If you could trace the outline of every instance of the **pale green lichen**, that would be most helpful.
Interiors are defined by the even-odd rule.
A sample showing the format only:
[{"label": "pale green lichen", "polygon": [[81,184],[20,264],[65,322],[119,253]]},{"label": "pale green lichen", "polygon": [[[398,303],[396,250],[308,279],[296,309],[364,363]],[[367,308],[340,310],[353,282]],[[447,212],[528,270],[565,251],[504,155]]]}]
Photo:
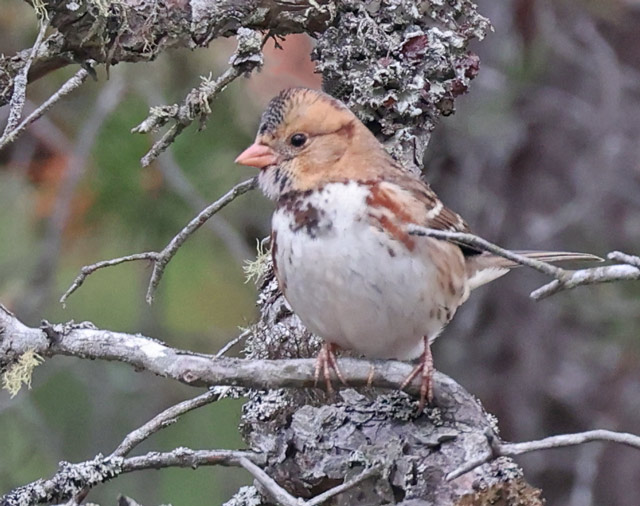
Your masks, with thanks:
[{"label": "pale green lichen", "polygon": [[24,384],[31,390],[31,380],[34,368],[44,362],[44,359],[33,350],[29,350],[18,358],[16,362],[9,366],[2,376],[2,388],[8,391],[11,397],[15,397]]},{"label": "pale green lichen", "polygon": [[243,269],[246,279],[245,283],[252,281],[257,284],[263,277],[266,273],[269,267],[270,251],[265,248],[265,241],[257,240],[257,255],[255,260],[246,260]]}]

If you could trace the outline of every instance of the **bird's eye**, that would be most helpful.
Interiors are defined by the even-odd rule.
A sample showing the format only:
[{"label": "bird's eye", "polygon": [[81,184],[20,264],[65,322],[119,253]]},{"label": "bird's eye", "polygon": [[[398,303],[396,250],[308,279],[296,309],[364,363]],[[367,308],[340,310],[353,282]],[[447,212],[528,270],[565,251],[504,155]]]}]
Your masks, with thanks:
[{"label": "bird's eye", "polygon": [[299,147],[303,146],[306,142],[307,141],[307,137],[305,134],[301,133],[296,133],[291,136],[290,140],[290,144],[295,147]]}]

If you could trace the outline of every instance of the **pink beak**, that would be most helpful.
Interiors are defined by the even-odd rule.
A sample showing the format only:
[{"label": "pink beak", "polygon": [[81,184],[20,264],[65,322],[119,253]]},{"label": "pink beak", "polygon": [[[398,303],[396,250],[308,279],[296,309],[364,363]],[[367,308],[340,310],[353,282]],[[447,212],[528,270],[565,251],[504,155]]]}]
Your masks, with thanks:
[{"label": "pink beak", "polygon": [[277,158],[276,153],[269,147],[255,142],[246,149],[235,159],[235,163],[258,168],[261,169],[275,163]]}]

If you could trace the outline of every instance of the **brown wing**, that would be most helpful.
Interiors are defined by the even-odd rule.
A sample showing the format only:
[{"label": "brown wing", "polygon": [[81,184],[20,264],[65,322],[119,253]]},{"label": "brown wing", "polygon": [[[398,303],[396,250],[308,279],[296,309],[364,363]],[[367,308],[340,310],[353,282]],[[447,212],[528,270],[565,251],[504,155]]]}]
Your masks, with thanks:
[{"label": "brown wing", "polygon": [[[414,203],[420,209],[414,209],[412,214],[414,217],[413,223],[430,228],[446,231],[457,232],[470,232],[469,226],[461,216],[444,205],[427,183],[412,176],[405,173],[394,175],[392,182],[410,194]],[[462,251],[465,256],[473,256],[481,253],[481,251],[463,245],[459,245]]]}]

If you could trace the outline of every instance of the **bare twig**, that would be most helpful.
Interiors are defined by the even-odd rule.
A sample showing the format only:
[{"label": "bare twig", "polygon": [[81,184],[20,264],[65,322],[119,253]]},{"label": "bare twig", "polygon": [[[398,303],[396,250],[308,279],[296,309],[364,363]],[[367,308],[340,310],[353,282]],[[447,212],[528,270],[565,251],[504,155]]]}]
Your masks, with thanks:
[{"label": "bare twig", "polygon": [[578,445],[595,441],[611,442],[623,444],[640,450],[640,436],[632,434],[600,429],[571,434],[566,434],[548,437],[540,440],[518,443],[506,443],[500,441],[492,435],[487,434],[488,446],[487,452],[482,456],[466,463],[446,476],[446,480],[452,480],[496,458],[503,456],[511,457],[536,451]]},{"label": "bare twig", "polygon": [[64,305],[68,297],[81,286],[89,275],[102,268],[113,266],[132,261],[146,260],[154,262],[158,260],[159,256],[159,252],[145,252],[143,253],[135,254],[108,260],[102,261],[82,267],[80,274],[78,275],[70,286],[60,299],[60,302]]},{"label": "bare twig", "polygon": [[239,462],[241,466],[251,473],[254,477],[278,503],[284,506],[317,506],[327,501],[331,498],[355,486],[370,477],[379,473],[378,469],[374,467],[367,469],[357,476],[306,501],[295,497],[290,494],[257,465],[250,460],[241,458]]},{"label": "bare twig", "polygon": [[[205,198],[187,178],[182,169],[175,159],[171,150],[167,150],[163,155],[158,158],[158,167],[168,184],[195,213],[209,204]],[[221,216],[218,216],[214,219],[207,221],[207,225],[216,236],[220,238],[234,258],[240,263],[247,259],[252,257],[253,252],[247,244],[242,236],[230,223]]]},{"label": "bare twig", "polygon": [[532,258],[525,257],[506,249],[500,247],[480,237],[470,233],[454,232],[432,229],[415,225],[409,225],[408,229],[410,234],[415,235],[426,236],[474,247],[484,250],[522,265],[530,267],[547,275],[554,277],[561,276],[564,270],[548,263]]},{"label": "bare twig", "polygon": [[241,341],[245,339],[251,334],[252,330],[251,328],[247,328],[239,335],[232,339],[223,346],[216,354],[216,359],[226,354],[226,352],[234,346]]},{"label": "bare twig", "polygon": [[[23,66],[14,79],[13,87],[13,91],[10,102],[10,110],[8,119],[2,136],[1,141],[12,131],[16,128],[22,115],[26,94],[26,89],[28,82],[28,72],[41,44],[49,24],[48,19],[43,19],[40,28],[38,35],[29,55]],[[0,142],[0,147],[3,143]]]},{"label": "bare twig", "polygon": [[640,257],[623,253],[619,251],[614,251],[607,254],[608,259],[619,262],[634,266],[640,268]]},{"label": "bare twig", "polygon": [[605,283],[609,282],[627,280],[640,280],[640,268],[629,265],[613,265],[608,266],[577,270],[575,271],[567,271],[569,274],[561,279],[557,279],[533,291],[530,295],[534,300],[539,300],[562,291],[585,285]]},{"label": "bare twig", "polygon": [[323,503],[332,497],[353,487],[372,476],[373,476],[379,473],[379,469],[375,467],[367,469],[357,476],[340,485],[337,486],[313,498],[305,503],[309,506],[315,506]]},{"label": "bare twig", "polygon": [[[534,300],[539,300],[563,290],[571,289],[579,286],[625,280],[640,280],[640,257],[633,256],[618,252],[613,252],[608,255],[608,259],[623,262],[623,264],[576,270],[569,270],[563,269],[546,262],[524,256],[498,246],[482,238],[472,234],[437,230],[415,225],[408,225],[409,233],[413,235],[427,236],[473,247],[492,253],[522,265],[530,267],[556,279],[533,291],[530,295]],[[593,255],[594,261],[600,259]]]},{"label": "bare twig", "polygon": [[283,488],[264,471],[258,466],[249,460],[241,458],[239,461],[240,465],[254,476],[254,478],[258,481],[277,503],[286,506],[300,506],[304,504],[304,501],[300,501],[289,493]]},{"label": "bare twig", "polygon": [[176,422],[178,417],[188,412],[203,406],[217,401],[220,396],[218,392],[210,390],[192,399],[189,399],[172,406],[158,414],[149,421],[137,429],[129,433],[125,438],[112,453],[110,457],[124,457],[134,448],[155,433],[164,428]]},{"label": "bare twig", "polygon": [[30,114],[16,127],[10,131],[6,131],[0,139],[0,149],[1,149],[18,138],[30,124],[34,122],[41,117],[60,99],[81,85],[89,75],[88,71],[84,67],[68,80],[50,97]]},{"label": "bare twig", "polygon": [[194,218],[159,252],[147,252],[125,256],[114,259],[103,261],[83,267],[67,291],[62,295],[60,302],[64,304],[67,298],[78,288],[82,285],[88,276],[99,269],[131,261],[148,260],[153,262],[153,270],[147,292],[146,299],[149,304],[153,303],[154,294],[165,270],[166,266],[186,240],[211,217],[239,196],[256,187],[255,177],[237,184],[218,200],[204,209]]},{"label": "bare twig", "polygon": [[211,113],[210,104],[230,83],[240,76],[249,73],[263,64],[261,49],[262,38],[258,32],[241,27],[237,32],[238,46],[230,61],[231,66],[219,77],[214,82],[205,77],[199,87],[195,88],[187,95],[182,104],[176,104],[169,106],[151,107],[149,116],[131,131],[135,133],[146,133],[157,130],[170,121],[175,122],[141,159],[142,166],[147,166],[161,154],[176,138],[180,133],[197,118],[202,128],[207,117]]}]

